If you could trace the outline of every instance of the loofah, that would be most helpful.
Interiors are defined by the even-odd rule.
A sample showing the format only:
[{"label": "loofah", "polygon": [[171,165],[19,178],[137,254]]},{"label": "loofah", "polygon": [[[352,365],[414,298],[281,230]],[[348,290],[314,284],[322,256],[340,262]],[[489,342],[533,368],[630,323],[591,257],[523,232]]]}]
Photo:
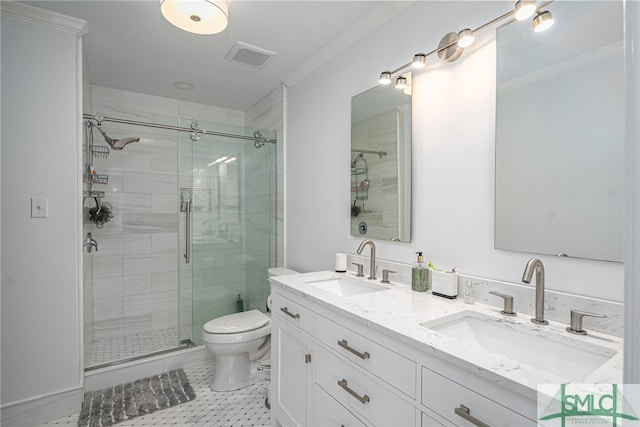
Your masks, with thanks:
[{"label": "loofah", "polygon": [[113,217],[111,204],[104,202],[102,202],[100,210],[97,205],[89,210],[88,221],[95,224],[97,228],[103,228],[104,224],[110,221]]}]

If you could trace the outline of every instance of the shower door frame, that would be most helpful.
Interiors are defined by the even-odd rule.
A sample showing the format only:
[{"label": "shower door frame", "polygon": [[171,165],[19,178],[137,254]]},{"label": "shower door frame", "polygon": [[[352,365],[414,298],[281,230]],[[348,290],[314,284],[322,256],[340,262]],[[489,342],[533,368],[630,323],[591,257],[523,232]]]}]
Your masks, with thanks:
[{"label": "shower door frame", "polygon": [[[276,140],[263,137],[260,131],[256,131],[253,136],[205,130],[199,127],[198,122],[193,121],[192,126],[188,128],[157,123],[146,122],[110,117],[97,116],[92,114],[83,114],[83,126],[90,122],[95,122],[100,125],[104,122],[108,122],[170,130],[190,133],[193,141],[199,140],[199,135],[207,135],[246,140],[254,142],[257,149],[267,143],[275,144]],[[147,353],[86,367],[88,356],[86,353],[87,343],[84,344],[83,357],[84,372],[86,372],[121,364],[181,350],[195,346],[191,339],[183,339],[180,330],[180,313],[177,321],[178,333],[178,340],[175,347]],[[101,197],[92,193],[90,194],[83,194],[83,207],[85,198],[90,198]],[[88,224],[84,223],[82,228],[81,235],[84,236]],[[83,251],[81,255],[83,263],[87,255]],[[180,161],[180,148],[178,145],[178,164]],[[85,314],[85,310],[83,310],[83,323],[86,323]],[[181,254],[179,257],[179,265],[181,265],[183,259]],[[180,289],[178,289],[178,305],[180,298]],[[82,278],[83,288],[85,283],[84,278]],[[180,274],[180,266],[177,273]],[[91,322],[93,325],[93,318]]]}]

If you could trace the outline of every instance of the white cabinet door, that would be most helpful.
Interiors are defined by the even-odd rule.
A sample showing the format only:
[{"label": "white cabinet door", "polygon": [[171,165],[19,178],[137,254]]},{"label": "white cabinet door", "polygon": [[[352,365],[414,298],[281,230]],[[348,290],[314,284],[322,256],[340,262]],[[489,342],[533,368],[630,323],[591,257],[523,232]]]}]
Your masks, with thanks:
[{"label": "white cabinet door", "polygon": [[272,363],[272,381],[273,393],[272,406],[276,420],[283,426],[296,426],[305,427],[310,425],[311,416],[310,412],[312,393],[312,360],[313,338],[300,329],[290,324],[277,316],[272,317]]}]

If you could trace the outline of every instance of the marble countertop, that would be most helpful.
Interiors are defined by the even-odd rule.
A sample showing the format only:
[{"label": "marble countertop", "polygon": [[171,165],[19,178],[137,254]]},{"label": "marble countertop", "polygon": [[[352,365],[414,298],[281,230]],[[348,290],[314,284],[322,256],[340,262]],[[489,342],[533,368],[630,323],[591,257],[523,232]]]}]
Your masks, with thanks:
[{"label": "marble countertop", "polygon": [[[503,316],[497,308],[480,303],[466,304],[461,298],[450,300],[424,293],[412,291],[410,286],[398,283],[383,284],[387,290],[350,296],[341,296],[309,283],[341,277],[364,284],[381,285],[379,281],[370,281],[365,278],[356,278],[352,272],[342,273],[323,271],[270,278],[273,286],[279,286],[349,318],[434,356],[441,358],[481,377],[535,400],[538,384],[579,383],[622,383],[623,341],[618,337],[590,331],[587,335],[577,335],[566,332],[566,324],[551,321],[549,325],[536,325],[530,322],[530,315],[520,314],[514,317]],[[420,325],[447,316],[459,314],[464,311],[470,311],[488,322],[493,322],[562,344],[556,350],[559,354],[544,355],[560,358],[569,356],[562,353],[562,345],[588,350],[596,354],[614,355],[585,378],[567,378],[560,373],[534,367],[496,353],[481,348]]]}]

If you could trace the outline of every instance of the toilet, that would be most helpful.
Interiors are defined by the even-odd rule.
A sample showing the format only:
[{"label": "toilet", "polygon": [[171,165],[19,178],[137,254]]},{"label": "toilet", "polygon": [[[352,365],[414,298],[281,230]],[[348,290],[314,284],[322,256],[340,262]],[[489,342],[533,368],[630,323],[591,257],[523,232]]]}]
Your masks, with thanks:
[{"label": "toilet", "polygon": [[[202,336],[206,349],[216,356],[214,373],[209,385],[213,391],[227,391],[236,390],[252,384],[257,380],[257,368],[260,363],[270,357],[270,343],[271,325],[269,316],[257,310],[252,310],[219,317],[204,324]],[[280,275],[294,274],[298,272],[280,267],[275,267],[268,270],[269,277]]]}]

